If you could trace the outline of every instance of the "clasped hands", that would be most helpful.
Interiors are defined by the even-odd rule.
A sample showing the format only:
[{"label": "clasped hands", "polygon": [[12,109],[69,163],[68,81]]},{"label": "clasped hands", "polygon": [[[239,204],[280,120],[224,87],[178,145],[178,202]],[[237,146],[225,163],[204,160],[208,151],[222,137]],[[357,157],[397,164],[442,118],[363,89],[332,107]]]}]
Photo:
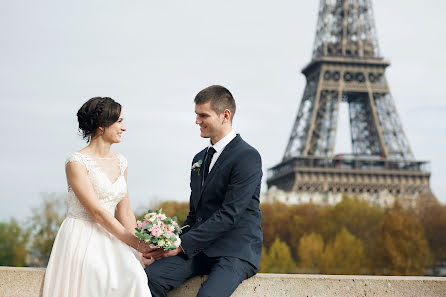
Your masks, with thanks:
[{"label": "clasped hands", "polygon": [[163,258],[174,256],[182,252],[182,249],[183,248],[179,247],[174,250],[165,251],[165,250],[159,247],[157,247],[153,248],[146,244],[142,244],[138,251],[140,252],[142,256],[142,260],[145,266],[147,266],[154,262],[156,260]]}]

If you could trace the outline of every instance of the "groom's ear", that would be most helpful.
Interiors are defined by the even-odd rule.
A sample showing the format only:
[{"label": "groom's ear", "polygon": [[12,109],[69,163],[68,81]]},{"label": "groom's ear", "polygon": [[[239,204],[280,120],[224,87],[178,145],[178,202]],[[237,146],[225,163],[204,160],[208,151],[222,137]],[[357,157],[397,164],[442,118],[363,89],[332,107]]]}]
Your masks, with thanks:
[{"label": "groom's ear", "polygon": [[224,123],[228,122],[231,123],[231,111],[229,109],[225,109],[222,114],[223,114],[223,123]]}]

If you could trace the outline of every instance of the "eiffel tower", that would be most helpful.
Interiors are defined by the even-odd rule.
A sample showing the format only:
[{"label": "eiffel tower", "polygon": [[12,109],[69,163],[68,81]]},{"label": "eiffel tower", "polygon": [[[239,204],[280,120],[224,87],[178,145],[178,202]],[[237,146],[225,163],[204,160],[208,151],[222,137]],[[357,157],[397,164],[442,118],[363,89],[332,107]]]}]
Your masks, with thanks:
[{"label": "eiffel tower", "polygon": [[[311,62],[302,70],[307,82],[289,140],[281,163],[269,169],[267,183],[269,188],[275,186],[282,191],[298,193],[339,193],[376,195],[383,191],[395,196],[413,196],[421,192],[430,193],[428,162],[415,160],[404,132],[391,95],[384,71],[390,64],[380,56],[372,8],[371,0],[320,0],[316,35]],[[348,104],[351,137],[352,153],[334,155],[339,108],[342,101]]]}]

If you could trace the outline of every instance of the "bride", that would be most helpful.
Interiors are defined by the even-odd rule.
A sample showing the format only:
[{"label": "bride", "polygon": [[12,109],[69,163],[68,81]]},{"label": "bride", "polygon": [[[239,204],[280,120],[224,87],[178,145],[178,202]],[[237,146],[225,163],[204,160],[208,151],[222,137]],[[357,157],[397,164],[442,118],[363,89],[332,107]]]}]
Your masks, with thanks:
[{"label": "bride", "polygon": [[119,153],[109,151],[111,144],[120,142],[122,133],[126,130],[121,113],[121,105],[109,97],[95,97],[86,102],[77,113],[79,128],[89,145],[69,156],[66,161],[66,173],[68,185],[68,208],[67,217],[61,225],[55,240],[46,272],[42,297],[56,296],[121,297],[151,297],[147,277],[143,268],[143,260],[148,264],[146,259],[142,258],[140,253],[149,254],[153,251],[146,243],[142,242],[134,236],[136,221],[130,206],[127,188],[127,160]]}]

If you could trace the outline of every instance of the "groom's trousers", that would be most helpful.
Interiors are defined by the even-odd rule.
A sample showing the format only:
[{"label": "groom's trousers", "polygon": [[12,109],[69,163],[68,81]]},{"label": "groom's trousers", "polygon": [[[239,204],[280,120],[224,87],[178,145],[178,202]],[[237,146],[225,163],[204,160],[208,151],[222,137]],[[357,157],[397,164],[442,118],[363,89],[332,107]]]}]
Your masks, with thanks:
[{"label": "groom's trousers", "polygon": [[243,260],[233,257],[208,257],[202,252],[189,260],[183,253],[176,256],[160,259],[145,268],[146,273],[148,277],[150,289],[153,297],[166,297],[168,291],[178,287],[188,279],[194,276],[208,274],[208,278],[202,285],[196,297],[229,297],[235,290],[242,281],[254,275],[257,269],[249,263]]}]

